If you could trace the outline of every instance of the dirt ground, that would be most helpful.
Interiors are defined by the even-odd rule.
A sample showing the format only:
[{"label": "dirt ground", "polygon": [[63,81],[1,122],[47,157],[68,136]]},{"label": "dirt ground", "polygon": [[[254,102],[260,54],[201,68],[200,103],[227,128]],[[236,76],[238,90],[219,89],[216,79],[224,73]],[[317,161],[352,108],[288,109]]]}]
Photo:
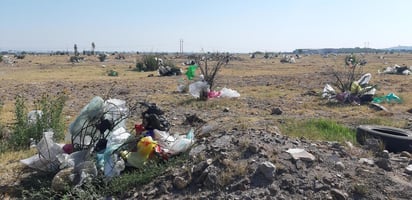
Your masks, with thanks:
[{"label": "dirt ground", "polygon": [[[412,93],[412,76],[378,74],[378,70],[394,64],[412,66],[412,54],[366,54],[362,56],[369,62],[362,70],[373,74],[370,83],[378,85],[377,96],[382,96],[392,92],[402,98],[403,104],[383,104],[390,112],[378,111],[367,106],[331,105],[319,97],[326,83],[333,84],[336,80],[331,73],[331,69],[344,67],[344,55],[324,57],[320,55],[305,55],[294,64],[281,64],[279,58],[265,59],[259,56],[253,60],[246,55],[236,55],[220,73],[216,85],[219,89],[226,87],[238,91],[242,97],[235,99],[213,99],[206,102],[195,101],[191,95],[176,92],[179,79],[185,79],[185,76],[158,77],[156,72],[136,72],[132,70],[140,55],[127,55],[125,60],[117,60],[111,55],[106,62],[99,62],[97,58],[91,56],[81,63],[70,64],[67,56],[30,55],[12,65],[0,63],[0,82],[1,100],[4,104],[0,117],[1,122],[9,126],[13,123],[14,97],[21,94],[31,102],[44,93],[53,94],[64,92],[69,96],[64,112],[67,124],[73,121],[81,109],[85,105],[95,96],[123,99],[128,102],[145,101],[156,103],[163,109],[173,125],[172,131],[181,132],[188,128],[182,125],[187,114],[195,114],[205,121],[218,124],[220,132],[238,130],[231,135],[238,137],[249,134],[257,138],[259,134],[250,130],[259,130],[273,135],[280,134],[276,126],[287,120],[297,120],[313,118],[328,118],[353,128],[361,124],[377,122],[407,129],[412,120],[412,115],[407,111],[411,109]],[[306,197],[321,198],[336,197],[333,185],[318,191],[332,191],[327,194],[314,192],[310,194],[295,190],[284,189],[283,184],[296,184],[297,179],[289,183],[285,172],[279,174],[285,183],[278,183],[280,188],[260,193],[260,188],[268,188],[268,186],[252,186],[260,194],[254,197],[251,192],[247,194],[233,192],[233,196],[226,196],[232,193],[227,191],[219,195],[206,192],[195,197],[234,199],[239,196],[248,196],[252,199],[263,196],[269,196],[287,199]],[[19,159],[25,158],[31,152],[17,155],[2,155],[0,163],[1,187],[12,190],[12,185],[18,185],[26,169],[18,163]],[[410,184],[402,173],[396,174],[404,165],[394,164],[397,168],[391,172],[382,171],[370,177],[371,184],[379,184],[388,173],[392,173],[396,183],[410,189]],[[366,183],[360,179],[372,169],[366,165],[367,169],[348,174],[343,173],[338,176],[348,176],[337,184],[344,184],[356,180],[361,181],[363,187]],[[329,156],[334,151],[330,144],[320,143],[320,149],[310,151],[323,159],[322,152]],[[358,160],[351,156],[341,156],[348,167],[343,171],[358,169]],[[371,199],[391,199],[400,190],[389,187],[392,191],[379,192],[383,197],[372,196]],[[163,193],[152,196],[137,191],[129,193],[129,198],[144,196],[148,198],[158,197],[167,198]],[[171,55],[164,57],[185,69],[181,64],[186,60]],[[271,148],[266,146],[257,148],[272,151],[284,152],[285,144],[281,147]],[[134,123],[140,119],[137,112],[128,122],[131,130]],[[356,198],[352,190],[342,186],[337,189],[351,193],[347,197]],[[272,108],[282,108],[282,115],[271,115]],[[120,74],[116,77],[107,76],[107,72],[112,69]],[[177,192],[175,198],[187,197],[189,192]],[[282,160],[288,160],[287,156],[281,156],[277,162],[287,166]],[[396,197],[407,200],[409,193],[403,193]],[[260,161],[262,157],[255,155],[246,159]],[[317,162],[316,168],[332,167]],[[337,181],[323,181],[324,186]],[[298,140],[299,145],[312,142]],[[282,138],[287,145],[291,139]],[[251,170],[258,164],[250,164]],[[305,177],[311,176],[309,172],[305,172]],[[14,198],[8,193],[4,197]],[[210,142],[217,136],[211,136]],[[305,165],[305,171],[311,167]],[[289,171],[294,174],[296,169]],[[310,180],[319,178],[313,176]],[[169,198],[174,198],[170,193]],[[148,76],[154,74],[153,78]],[[270,143],[266,145],[277,145]],[[303,186],[299,189],[305,190]]]}]

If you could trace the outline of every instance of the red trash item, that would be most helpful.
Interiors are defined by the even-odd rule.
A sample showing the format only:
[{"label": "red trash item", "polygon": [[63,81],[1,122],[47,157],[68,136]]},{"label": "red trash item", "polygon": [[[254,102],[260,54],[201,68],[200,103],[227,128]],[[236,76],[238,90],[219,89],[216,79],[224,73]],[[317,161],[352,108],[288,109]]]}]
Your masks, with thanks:
[{"label": "red trash item", "polygon": [[73,149],[73,144],[65,144],[62,148],[65,153],[70,154],[73,152],[74,148]]},{"label": "red trash item", "polygon": [[212,91],[208,92],[208,98],[215,98],[220,96],[221,94],[221,92],[219,91]]},{"label": "red trash item", "polygon": [[141,124],[135,124],[135,129],[136,135],[141,135],[144,130],[145,132],[145,129],[143,125]]}]

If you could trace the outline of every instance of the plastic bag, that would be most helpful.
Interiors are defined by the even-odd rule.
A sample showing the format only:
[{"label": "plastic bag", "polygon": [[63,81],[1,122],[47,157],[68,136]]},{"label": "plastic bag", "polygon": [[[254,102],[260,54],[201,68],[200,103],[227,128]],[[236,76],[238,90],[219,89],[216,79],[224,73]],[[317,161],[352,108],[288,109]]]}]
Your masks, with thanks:
[{"label": "plastic bag", "polygon": [[196,81],[198,82],[195,82],[189,85],[189,93],[194,97],[199,98],[200,96],[200,92],[205,89],[209,90],[209,86],[210,87],[206,82],[200,81]]},{"label": "plastic bag", "polygon": [[168,149],[171,155],[175,155],[186,151],[191,147],[194,141],[194,130],[192,127],[189,132],[185,135],[187,136],[179,137],[178,137],[174,143],[170,145],[170,146]]},{"label": "plastic bag", "polygon": [[41,110],[34,110],[30,111],[27,115],[28,124],[35,124],[39,118],[40,119],[42,117],[43,113]]},{"label": "plastic bag", "polygon": [[402,101],[398,96],[393,93],[389,93],[389,94],[385,96],[377,97],[373,98],[373,103],[382,103],[386,102],[387,103],[391,103],[395,102],[398,103],[402,103]]},{"label": "plastic bag", "polygon": [[32,168],[37,169],[43,171],[54,172],[58,170],[60,164],[57,155],[64,153],[62,147],[63,146],[58,144],[53,141],[53,137],[54,133],[52,132],[44,132],[42,138],[38,144],[37,143],[38,154],[26,159],[20,160],[20,162]]},{"label": "plastic bag", "polygon": [[236,91],[231,89],[225,88],[223,88],[220,92],[220,97],[225,98],[225,97],[228,98],[235,98],[240,97],[240,94]]},{"label": "plastic bag", "polygon": [[371,74],[369,73],[364,74],[357,82],[360,83],[358,84],[362,86],[368,84],[371,78]]},{"label": "plastic bag", "polygon": [[115,145],[122,144],[132,135],[126,131],[125,128],[121,127],[120,127],[109,134],[107,141],[107,147],[113,146]]},{"label": "plastic bag", "polygon": [[126,105],[126,101],[118,99],[110,99],[104,102],[104,104],[103,109],[105,114],[104,115],[104,119],[107,119],[113,125],[114,125],[113,129],[117,129],[121,127],[126,127],[126,117],[128,114],[128,108]]},{"label": "plastic bag", "polygon": [[328,84],[326,84],[323,90],[322,97],[323,98],[331,98],[333,94],[334,96],[336,93],[334,89]]},{"label": "plastic bag", "polygon": [[59,168],[62,169],[72,167],[74,167],[82,162],[83,162],[87,159],[86,158],[88,151],[86,150],[82,150],[84,151],[78,151],[71,154],[67,154],[65,153],[57,155],[58,161],[59,159],[60,164]]},{"label": "plastic bag", "polygon": [[192,80],[195,75],[195,72],[198,67],[197,65],[191,65],[187,68],[187,72],[185,73],[188,79],[191,80]]},{"label": "plastic bag", "polygon": [[215,98],[220,97],[221,93],[220,91],[211,91],[209,92],[208,93],[208,98]]},{"label": "plastic bag", "polygon": [[104,101],[100,96],[96,96],[82,109],[78,117],[69,126],[69,133],[66,137],[66,142],[70,142],[76,147],[82,147],[90,145],[92,139],[92,135],[95,135],[97,138],[101,133],[93,126],[86,126],[90,121],[97,120],[97,118],[103,114],[103,109]]}]

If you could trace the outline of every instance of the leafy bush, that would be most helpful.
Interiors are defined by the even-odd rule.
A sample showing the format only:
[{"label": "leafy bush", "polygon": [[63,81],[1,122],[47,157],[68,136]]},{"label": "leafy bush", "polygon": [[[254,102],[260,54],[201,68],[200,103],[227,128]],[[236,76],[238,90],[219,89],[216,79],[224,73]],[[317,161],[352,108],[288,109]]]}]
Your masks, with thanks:
[{"label": "leafy bush", "polygon": [[145,67],[146,68],[143,62],[139,62],[136,64],[136,68],[133,70],[136,71],[140,72],[145,71]]},{"label": "leafy bush", "polygon": [[142,61],[140,61],[136,63],[136,67],[135,71],[154,71],[158,70],[160,65],[157,59],[154,55],[145,55],[144,57],[143,55]]},{"label": "leafy bush", "polygon": [[10,148],[14,150],[24,149],[29,147],[30,139],[31,137],[36,141],[40,140],[44,131],[53,130],[55,139],[63,139],[64,136],[65,126],[62,115],[63,108],[65,103],[67,99],[66,95],[60,94],[55,96],[51,96],[47,94],[43,94],[39,99],[34,102],[36,110],[40,110],[42,112],[41,117],[38,113],[36,119],[31,124],[28,120],[28,110],[26,106],[26,99],[21,96],[16,96],[15,101],[15,111],[16,121],[14,125],[14,133],[11,135],[9,143]]},{"label": "leafy bush", "polygon": [[155,56],[151,55],[147,55],[149,56],[144,56],[143,58],[143,62],[146,67],[146,71],[154,71],[158,70],[159,66],[159,64]]}]

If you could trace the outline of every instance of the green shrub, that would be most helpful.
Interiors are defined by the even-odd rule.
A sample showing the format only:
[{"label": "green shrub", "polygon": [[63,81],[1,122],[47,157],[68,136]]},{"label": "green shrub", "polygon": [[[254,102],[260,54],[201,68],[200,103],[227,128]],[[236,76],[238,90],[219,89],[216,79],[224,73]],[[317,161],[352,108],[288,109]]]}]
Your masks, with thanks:
[{"label": "green shrub", "polygon": [[36,141],[40,140],[44,131],[52,130],[54,133],[54,138],[57,140],[63,139],[64,136],[65,126],[63,119],[62,113],[64,105],[67,99],[66,95],[62,94],[59,94],[55,96],[51,96],[47,94],[43,94],[40,98],[34,102],[35,109],[43,111],[41,116],[38,115],[34,123],[29,123],[27,118],[28,110],[26,106],[26,99],[21,96],[16,96],[15,101],[15,113],[16,121],[14,125],[13,133],[10,138],[9,145],[13,150],[25,149],[29,147],[30,139],[31,137]]},{"label": "green shrub", "polygon": [[143,71],[154,71],[158,70],[159,66],[158,61],[157,61],[155,56],[151,55],[147,55],[143,57],[143,63],[145,67],[145,70]]},{"label": "green shrub", "polygon": [[145,67],[146,68],[143,62],[139,62],[136,64],[136,68],[133,70],[140,72],[145,71]]}]

